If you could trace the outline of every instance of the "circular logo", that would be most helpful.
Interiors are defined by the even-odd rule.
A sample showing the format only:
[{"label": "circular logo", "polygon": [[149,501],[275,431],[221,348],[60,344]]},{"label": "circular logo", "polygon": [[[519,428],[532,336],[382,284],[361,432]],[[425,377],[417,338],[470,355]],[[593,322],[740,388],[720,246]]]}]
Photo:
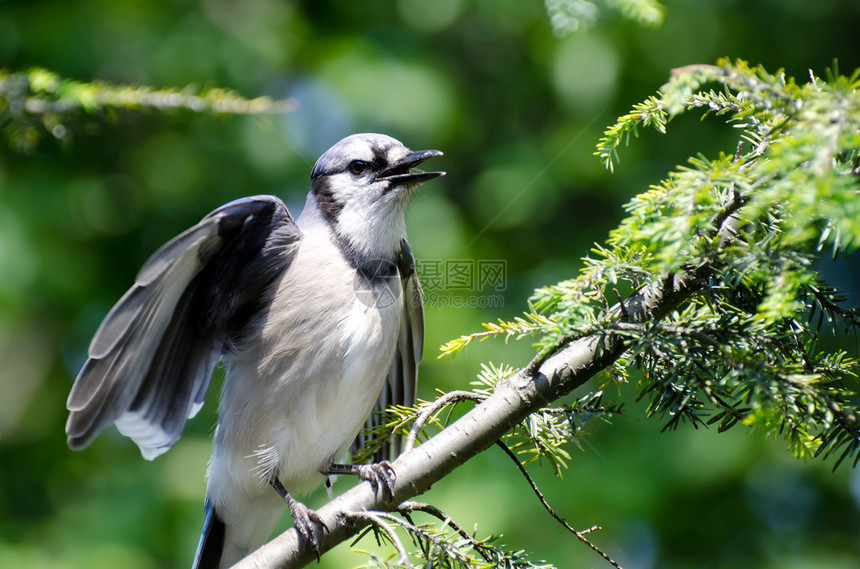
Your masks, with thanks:
[{"label": "circular logo", "polygon": [[357,300],[369,307],[381,309],[400,302],[402,294],[402,286],[398,269],[395,263],[382,259],[373,259],[364,263],[356,272],[353,283],[353,287]]}]

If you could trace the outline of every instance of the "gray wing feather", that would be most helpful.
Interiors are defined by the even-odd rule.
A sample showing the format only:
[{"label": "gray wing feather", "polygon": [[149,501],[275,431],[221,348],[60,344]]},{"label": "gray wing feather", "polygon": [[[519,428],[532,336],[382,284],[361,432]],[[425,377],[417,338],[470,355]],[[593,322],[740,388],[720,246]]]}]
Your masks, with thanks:
[{"label": "gray wing feather", "polygon": [[120,299],[105,318],[90,344],[88,359],[77,378],[66,404],[70,412],[66,428],[70,446],[77,449],[87,446],[100,431],[112,423],[138,444],[145,458],[151,459],[169,449],[180,436],[186,421],[200,409],[214,368],[225,346],[238,333],[264,297],[272,280],[288,268],[301,234],[281,201],[269,195],[237,200],[219,208],[159,249],[142,267],[132,288]]},{"label": "gray wing feather", "polygon": [[[396,350],[387,376],[387,380],[371,414],[365,425],[365,430],[372,429],[380,425],[383,419],[383,413],[386,408],[393,405],[411,406],[415,402],[418,367],[423,354],[424,328],[423,294],[416,271],[414,257],[408,241],[402,240],[398,264],[403,290],[403,309]],[[392,442],[386,442],[374,455],[374,461],[387,459],[400,452],[400,436]],[[361,433],[352,447],[354,451],[363,448],[368,440],[366,433]]]}]

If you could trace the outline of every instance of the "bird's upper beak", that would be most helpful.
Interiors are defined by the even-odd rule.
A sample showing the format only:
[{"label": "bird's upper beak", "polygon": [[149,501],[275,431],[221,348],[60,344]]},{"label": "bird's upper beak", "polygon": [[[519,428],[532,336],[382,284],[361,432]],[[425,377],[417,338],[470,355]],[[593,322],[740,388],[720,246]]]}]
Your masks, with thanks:
[{"label": "bird's upper beak", "polygon": [[423,150],[412,152],[399,162],[387,168],[380,173],[377,179],[390,182],[392,186],[397,185],[412,185],[445,175],[443,171],[427,172],[417,171],[411,173],[411,169],[429,158],[444,155],[440,150]]}]

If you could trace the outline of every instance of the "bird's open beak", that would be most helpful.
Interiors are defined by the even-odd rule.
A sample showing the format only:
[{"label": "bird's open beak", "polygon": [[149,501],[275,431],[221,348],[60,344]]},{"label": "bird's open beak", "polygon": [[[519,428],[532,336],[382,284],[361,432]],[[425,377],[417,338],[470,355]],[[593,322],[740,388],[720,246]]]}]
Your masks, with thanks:
[{"label": "bird's open beak", "polygon": [[440,150],[423,150],[413,152],[406,156],[404,159],[384,170],[378,175],[378,180],[388,181],[393,185],[410,185],[420,183],[438,177],[445,175],[445,172],[438,171],[432,172],[421,172],[423,171],[410,172],[411,169],[429,158],[444,155]]}]

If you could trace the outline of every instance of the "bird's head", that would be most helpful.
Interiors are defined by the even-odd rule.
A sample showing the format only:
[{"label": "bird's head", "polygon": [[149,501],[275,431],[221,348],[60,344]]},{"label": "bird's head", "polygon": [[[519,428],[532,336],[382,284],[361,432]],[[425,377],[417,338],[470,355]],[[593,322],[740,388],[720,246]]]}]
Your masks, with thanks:
[{"label": "bird's head", "polygon": [[396,139],[382,134],[355,134],[340,140],[319,158],[312,171],[311,192],[323,216],[339,239],[350,247],[354,253],[366,258],[372,257],[387,258],[400,249],[400,240],[405,238],[405,209],[409,198],[419,183],[444,175],[444,172],[428,172],[411,170],[428,158],[443,155],[439,150],[411,151]]}]

